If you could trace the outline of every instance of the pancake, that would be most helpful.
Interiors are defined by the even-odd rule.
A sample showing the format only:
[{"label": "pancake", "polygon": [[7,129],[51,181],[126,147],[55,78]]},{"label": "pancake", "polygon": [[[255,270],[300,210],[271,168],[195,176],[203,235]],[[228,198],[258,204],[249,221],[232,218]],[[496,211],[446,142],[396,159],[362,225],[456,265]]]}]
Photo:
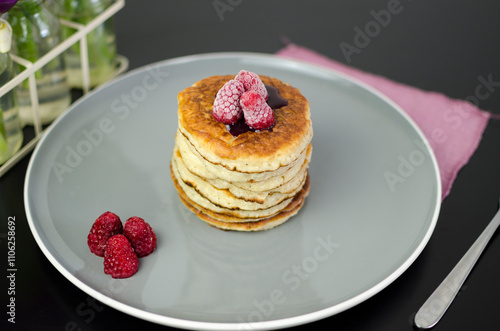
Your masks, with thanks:
[{"label": "pancake", "polygon": [[211,182],[190,172],[185,166],[179,152],[175,148],[172,160],[172,164],[181,180],[200,194],[217,205],[229,208],[234,208],[250,210],[267,208],[275,205],[286,199],[294,196],[300,189],[305,179],[306,171],[306,167],[302,167],[303,171],[296,176],[291,180],[275,190],[256,192],[243,189],[223,180],[219,179],[215,185]]},{"label": "pancake", "polygon": [[211,163],[199,154],[190,143],[179,131],[176,135],[176,145],[179,149],[181,156],[185,162],[187,168],[193,173],[208,180],[217,179],[222,179],[226,181],[231,182],[242,188],[258,192],[269,190],[280,186],[295,176],[300,170],[305,162],[309,163],[313,146],[310,143],[305,150],[300,153],[298,158],[292,161],[290,164],[284,165],[274,171],[267,171],[247,173],[245,172],[231,171],[220,165]]},{"label": "pancake", "polygon": [[208,77],[181,91],[178,96],[178,118],[179,130],[191,143],[200,154],[211,163],[221,165],[232,171],[245,172],[256,172],[273,171],[294,161],[311,141],[313,133],[308,102],[298,89],[276,79],[265,76],[260,76],[263,83],[277,88],[279,95],[288,101],[288,105],[274,110],[275,124],[272,130],[262,130],[258,132],[249,131],[235,137],[228,131],[224,123],[216,121],[212,115],[212,109],[217,91],[228,81],[234,77],[234,75]]},{"label": "pancake", "polygon": [[246,231],[261,231],[271,229],[285,222],[291,217],[297,214],[302,207],[310,189],[310,180],[308,175],[304,184],[304,185],[299,193],[292,199],[292,203],[275,215],[265,218],[254,220],[240,219],[226,215],[214,213],[197,205],[186,196],[181,188],[172,172],[171,173],[172,179],[179,193],[180,198],[187,208],[197,215],[202,220],[212,226],[223,230]]},{"label": "pancake", "polygon": [[[182,202],[201,219],[210,225],[223,230],[250,231],[268,230],[286,221],[300,210],[310,189],[308,169],[312,151],[311,143],[313,132],[308,101],[298,89],[277,79],[266,76],[259,76],[265,85],[275,88],[279,96],[287,101],[278,107],[273,108],[275,123],[271,128],[260,130],[247,130],[234,135],[229,126],[214,119],[212,112],[214,102],[217,93],[225,83],[234,78],[234,75],[208,76],[180,92],[178,96],[178,128],[175,138],[175,144],[170,165],[171,176]],[[271,97],[270,93],[268,103],[272,104]]]},{"label": "pancake", "polygon": [[269,217],[276,214],[288,205],[293,198],[290,198],[280,202],[279,204],[267,208],[255,209],[241,209],[235,206],[233,207],[228,207],[217,204],[217,201],[213,201],[209,197],[205,196],[194,188],[191,183],[182,181],[176,168],[176,164],[171,162],[171,169],[178,185],[186,196],[197,205],[216,213],[228,215],[240,219],[251,219],[255,220]]}]

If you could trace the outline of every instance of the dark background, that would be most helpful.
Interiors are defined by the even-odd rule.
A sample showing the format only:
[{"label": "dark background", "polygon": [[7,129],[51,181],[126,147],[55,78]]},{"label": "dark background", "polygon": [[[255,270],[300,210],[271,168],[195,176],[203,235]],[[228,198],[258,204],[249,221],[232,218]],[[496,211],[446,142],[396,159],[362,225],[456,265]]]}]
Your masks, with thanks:
[{"label": "dark background", "polygon": [[[284,39],[311,48],[343,63],[348,63],[339,46],[342,42],[354,44],[355,26],[363,29],[367,23],[374,20],[371,11],[377,12],[397,2],[387,0],[339,1],[231,0],[201,1],[129,0],[115,18],[119,53],[129,58],[131,69],[169,58],[206,52],[237,51],[273,53],[282,48]],[[480,76],[492,75],[493,81],[500,82],[500,1],[462,1],[400,0],[398,8],[402,8],[359,53],[351,56],[349,65],[424,89],[441,92],[451,97],[463,99],[474,94]],[[437,226],[431,240],[415,263],[393,283],[374,297],[340,314],[293,330],[313,329],[322,330],[413,330],[413,316],[420,306],[464,254],[496,212],[500,190],[500,121],[490,121],[479,147],[467,165],[461,170],[449,195],[443,202]],[[169,330],[173,329],[140,320],[94,301],[65,278],[50,264],[36,244],[26,221],[22,195],[26,168],[29,160],[28,156],[0,179],[0,266],[5,270],[7,252],[6,225],[8,217],[16,217],[16,260],[18,267],[16,282],[16,325],[7,323],[7,295],[6,270],[0,272],[0,321],[1,329],[38,330],[63,330],[72,328],[84,330]],[[435,330],[499,330],[500,286],[500,241],[497,234],[475,267],[455,301]],[[500,87],[479,103],[480,108],[500,115]],[[219,16],[213,3],[226,3],[232,8]]]}]

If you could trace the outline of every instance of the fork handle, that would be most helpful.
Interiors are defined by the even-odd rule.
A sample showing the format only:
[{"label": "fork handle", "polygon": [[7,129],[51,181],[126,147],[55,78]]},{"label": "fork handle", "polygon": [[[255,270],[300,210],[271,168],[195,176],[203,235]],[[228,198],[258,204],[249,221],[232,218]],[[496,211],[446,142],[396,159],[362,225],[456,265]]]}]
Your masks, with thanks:
[{"label": "fork handle", "polygon": [[484,249],[500,224],[500,210],[499,210],[478,238],[449,274],[430,296],[417,313],[414,320],[416,326],[423,329],[427,329],[433,327],[439,321],[454,299]]}]

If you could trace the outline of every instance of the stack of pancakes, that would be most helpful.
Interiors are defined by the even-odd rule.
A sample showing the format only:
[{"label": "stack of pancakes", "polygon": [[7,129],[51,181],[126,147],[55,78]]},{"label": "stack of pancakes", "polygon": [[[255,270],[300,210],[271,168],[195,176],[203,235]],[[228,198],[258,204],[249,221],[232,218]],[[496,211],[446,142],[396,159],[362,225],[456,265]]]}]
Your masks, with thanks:
[{"label": "stack of pancakes", "polygon": [[181,91],[178,96],[178,127],[171,165],[171,175],[182,202],[200,218],[212,226],[226,230],[253,231],[266,230],[281,224],[297,213],[302,206],[309,191],[309,181],[308,168],[312,150],[311,141],[313,133],[310,117],[309,103],[299,90],[277,79],[264,76],[259,76],[264,84],[276,88],[280,96],[288,101],[288,105],[274,109],[275,125],[271,129],[244,132],[234,137],[226,125],[215,120],[212,115],[212,107],[218,90],[228,81],[234,78],[234,75],[208,77]]}]

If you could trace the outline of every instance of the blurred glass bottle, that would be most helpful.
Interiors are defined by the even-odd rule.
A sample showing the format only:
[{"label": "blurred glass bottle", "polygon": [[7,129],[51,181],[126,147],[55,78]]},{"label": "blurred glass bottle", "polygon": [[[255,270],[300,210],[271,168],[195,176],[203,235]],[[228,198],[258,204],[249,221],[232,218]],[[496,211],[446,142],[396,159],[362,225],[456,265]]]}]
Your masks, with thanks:
[{"label": "blurred glass bottle", "polygon": [[[116,41],[113,16],[87,34],[88,55],[90,75],[90,86],[94,87],[103,83],[112,78],[114,72],[116,67]],[[100,14],[114,2],[114,0],[52,0],[51,8],[58,17],[69,21],[83,25],[87,24]],[[68,72],[68,80],[71,87],[82,88],[82,77],[80,51],[80,43],[77,42],[68,49],[64,54]],[[78,31],[76,29],[62,25],[63,38],[67,38]]]},{"label": "blurred glass bottle", "polygon": [[[56,16],[49,11],[44,0],[20,0],[8,13],[8,18],[13,30],[13,39],[12,52],[20,57],[32,62],[35,62],[54,48],[61,42],[61,29],[59,21]],[[42,123],[49,123],[70,106],[71,99],[63,57],[60,55],[49,62],[35,73],[39,103],[39,112]],[[23,123],[33,124],[34,119],[27,79],[17,88],[20,115]],[[24,70],[24,66],[18,66],[20,72]]]},{"label": "blurred glass bottle", "polygon": [[[23,138],[18,112],[16,95],[12,89],[0,97],[0,164],[4,163],[13,155],[18,151],[21,146]],[[11,46],[12,31],[7,21],[0,19],[0,86],[2,86],[12,79],[14,75],[12,62],[8,52]]]}]

